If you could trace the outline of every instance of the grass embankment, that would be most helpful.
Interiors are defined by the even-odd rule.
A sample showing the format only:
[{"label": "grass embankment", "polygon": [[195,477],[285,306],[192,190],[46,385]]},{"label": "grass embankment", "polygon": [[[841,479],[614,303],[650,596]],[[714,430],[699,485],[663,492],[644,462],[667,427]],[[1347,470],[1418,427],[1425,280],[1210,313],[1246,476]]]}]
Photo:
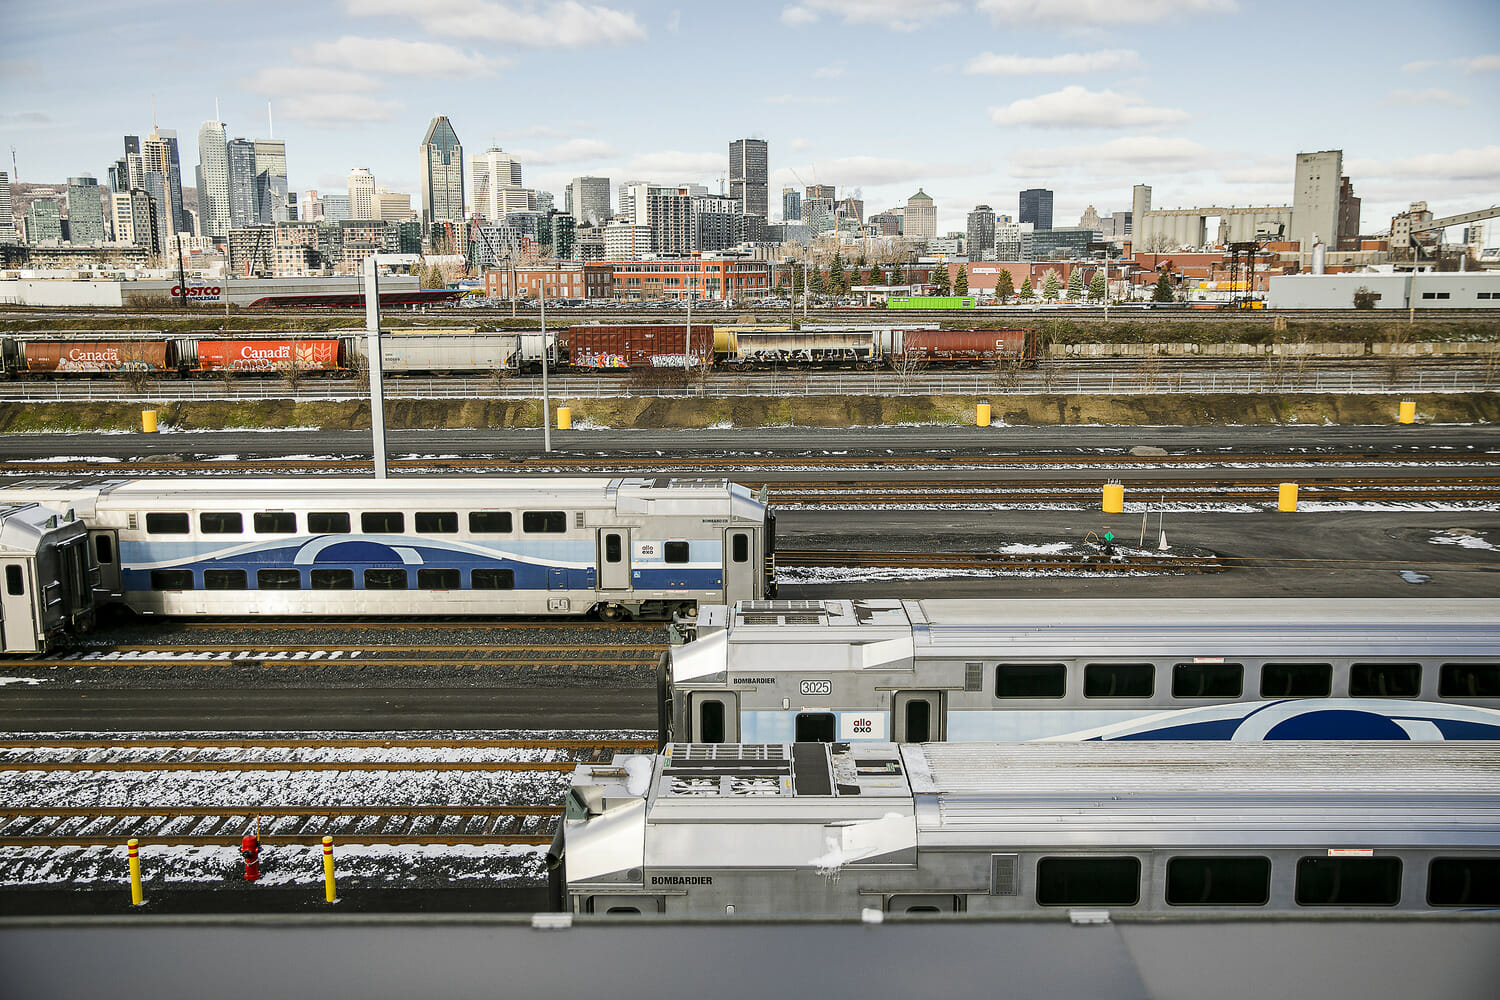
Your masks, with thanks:
[{"label": "grass embankment", "polygon": [[[993,396],[992,420],[999,425],[1203,425],[1388,424],[1394,421],[1402,400],[1414,400],[1423,423],[1500,423],[1500,392],[1464,394],[1369,395],[1308,394],[1016,395]],[[976,397],[956,396],[911,397],[817,396],[773,399],[627,397],[555,401],[572,409],[573,435],[585,435],[588,428],[637,429],[731,427],[748,429],[792,426],[840,428],[904,424],[973,425]],[[178,402],[157,404],[91,403],[0,404],[0,433],[75,432],[140,429],[141,409],[156,409],[162,430],[309,428],[332,431],[369,429],[369,405],[358,401],[286,402]],[[472,400],[468,401],[388,400],[387,427],[395,429],[506,429],[540,427],[540,405],[535,401]]]}]

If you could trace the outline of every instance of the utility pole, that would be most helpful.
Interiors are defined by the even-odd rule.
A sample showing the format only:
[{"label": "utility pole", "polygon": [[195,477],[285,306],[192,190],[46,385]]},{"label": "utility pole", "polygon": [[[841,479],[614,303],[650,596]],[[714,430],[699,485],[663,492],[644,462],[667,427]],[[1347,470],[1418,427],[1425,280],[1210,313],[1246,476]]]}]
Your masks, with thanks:
[{"label": "utility pole", "polygon": [[544,452],[550,453],[550,397],[548,377],[548,371],[550,367],[550,356],[545,316],[546,304],[546,286],[544,273],[540,289],[540,308],[542,343],[542,409],[544,436]]}]

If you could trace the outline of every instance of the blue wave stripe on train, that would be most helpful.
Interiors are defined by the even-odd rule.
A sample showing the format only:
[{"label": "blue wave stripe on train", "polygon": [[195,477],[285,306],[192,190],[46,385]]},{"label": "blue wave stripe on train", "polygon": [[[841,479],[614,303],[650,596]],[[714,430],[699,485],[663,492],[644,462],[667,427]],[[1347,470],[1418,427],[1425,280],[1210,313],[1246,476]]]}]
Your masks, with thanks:
[{"label": "blue wave stripe on train", "polygon": [[1500,711],[1467,705],[1424,702],[1394,702],[1384,699],[1340,698],[1243,703],[1170,711],[1111,725],[1047,738],[1053,741],[1099,741],[1122,740],[1160,741],[1389,740],[1431,741],[1500,739]]}]

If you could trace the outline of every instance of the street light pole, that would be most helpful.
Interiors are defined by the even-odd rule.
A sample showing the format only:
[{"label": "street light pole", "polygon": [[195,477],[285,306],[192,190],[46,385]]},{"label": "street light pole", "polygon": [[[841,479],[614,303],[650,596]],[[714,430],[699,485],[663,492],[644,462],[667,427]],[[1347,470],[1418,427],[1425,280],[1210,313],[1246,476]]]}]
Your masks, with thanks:
[{"label": "street light pole", "polygon": [[540,308],[542,343],[542,410],[544,434],[544,452],[550,453],[550,397],[548,377],[548,371],[550,367],[550,356],[545,316],[546,298],[545,273],[541,285],[541,303]]}]

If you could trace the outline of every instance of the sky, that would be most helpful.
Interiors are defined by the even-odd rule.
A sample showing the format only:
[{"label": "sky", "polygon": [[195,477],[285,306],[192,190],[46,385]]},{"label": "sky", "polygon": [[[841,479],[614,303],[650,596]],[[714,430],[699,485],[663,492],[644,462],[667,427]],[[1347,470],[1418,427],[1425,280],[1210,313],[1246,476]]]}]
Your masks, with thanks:
[{"label": "sky", "polygon": [[1129,208],[1134,183],[1153,185],[1153,207],[1290,204],[1295,153],[1339,148],[1363,208],[1361,232],[1386,231],[1392,214],[1421,199],[1441,216],[1500,204],[1500,5],[1491,0],[1434,0],[1425,4],[1203,0],[812,0],[734,4],[602,0],[258,0],[254,3],[72,0],[57,5],[0,0],[0,152],[14,180],[57,183],[82,172],[104,179],[127,134],[149,135],[153,123],[178,130],[185,185],[193,184],[198,127],[219,111],[231,137],[266,138],[285,139],[291,190],[345,191],[349,168],[366,165],[382,187],[417,193],[418,146],[433,115],[448,115],[469,157],[496,145],[522,159],[524,184],[556,194],[576,175],[722,187],[730,140],[749,136],[769,140],[772,217],[779,216],[781,187],[826,184],[866,202],[866,214],[901,204],[920,188],[936,199],[939,233],[965,228],[965,215],[979,203],[1014,216],[1021,188],[1054,189],[1056,225],[1074,225],[1090,203],[1103,215]]}]

